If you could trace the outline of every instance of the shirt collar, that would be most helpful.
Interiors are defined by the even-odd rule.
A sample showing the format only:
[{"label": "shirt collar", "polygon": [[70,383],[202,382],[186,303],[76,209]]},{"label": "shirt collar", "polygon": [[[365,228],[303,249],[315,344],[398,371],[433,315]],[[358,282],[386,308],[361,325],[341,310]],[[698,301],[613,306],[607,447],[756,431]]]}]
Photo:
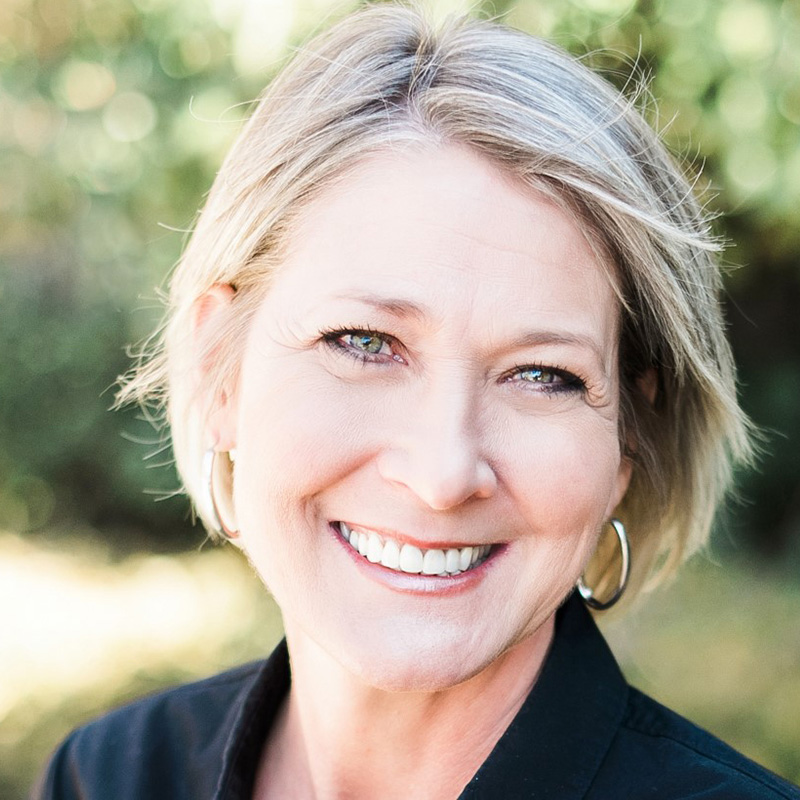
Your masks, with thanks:
[{"label": "shirt collar", "polygon": [[577,800],[586,794],[619,727],[627,704],[628,686],[612,654],[589,613],[578,596],[574,593],[557,613],[554,639],[542,670],[532,690],[518,713],[487,759],[461,794],[459,800],[477,800],[485,798],[535,798],[539,800]]},{"label": "shirt collar", "polygon": [[283,701],[287,696],[290,684],[290,671],[288,651],[285,638],[277,646],[257,674],[255,680],[248,683],[241,693],[236,713],[223,754],[220,776],[213,800],[251,800],[262,749]]}]

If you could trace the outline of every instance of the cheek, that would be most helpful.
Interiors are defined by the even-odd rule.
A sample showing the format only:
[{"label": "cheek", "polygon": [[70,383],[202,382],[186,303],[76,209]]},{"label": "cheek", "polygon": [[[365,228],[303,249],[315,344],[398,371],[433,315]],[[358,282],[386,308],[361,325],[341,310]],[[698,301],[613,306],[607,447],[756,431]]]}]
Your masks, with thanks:
[{"label": "cheek", "polygon": [[[614,426],[588,414],[583,418],[570,415],[570,419],[539,419],[507,442],[511,457],[506,462],[507,472],[505,481],[520,528],[518,569],[513,571],[511,595],[519,597],[532,616],[525,630],[529,632],[543,621],[542,610],[548,613],[557,608],[583,571],[594,550],[616,488],[620,461],[618,443]],[[498,603],[509,593],[506,585],[498,588]]]},{"label": "cheek", "polygon": [[362,405],[352,401],[352,390],[325,379],[324,375],[306,374],[304,370],[297,370],[271,381],[267,371],[244,387],[239,417],[240,425],[239,435],[240,449],[246,449],[252,444],[253,466],[264,473],[263,479],[270,478],[269,490],[281,487],[290,491],[294,485],[306,495],[324,489],[336,472],[364,455],[364,432],[368,430],[369,410]]},{"label": "cheek", "polygon": [[369,459],[374,449],[370,444],[370,430],[375,428],[368,404],[353,402],[353,387],[330,379],[327,373],[292,365],[290,370],[285,359],[255,358],[243,373],[239,397],[235,500],[243,547],[265,583],[280,604],[289,600],[284,596],[293,584],[317,585],[323,572],[320,553],[313,543],[319,532],[318,498]]},{"label": "cheek", "polygon": [[509,437],[506,448],[514,455],[505,461],[507,481],[529,521],[546,534],[549,529],[561,538],[570,530],[577,535],[587,530],[596,531],[600,526],[616,493],[620,463],[620,453],[616,427],[587,409],[586,413],[548,419],[538,419],[523,427],[517,428],[513,437]]}]

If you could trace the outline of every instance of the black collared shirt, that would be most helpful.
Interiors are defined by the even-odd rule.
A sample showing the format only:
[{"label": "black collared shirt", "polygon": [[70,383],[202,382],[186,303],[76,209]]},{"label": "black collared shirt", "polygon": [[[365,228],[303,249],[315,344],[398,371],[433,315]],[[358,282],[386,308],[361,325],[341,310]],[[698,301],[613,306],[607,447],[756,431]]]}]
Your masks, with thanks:
[{"label": "black collared shirt", "polygon": [[[738,754],[717,739],[628,686],[598,629],[578,598],[573,595],[557,614],[555,638],[536,685],[494,749],[457,800],[755,800],[800,800],[800,790]],[[256,769],[266,736],[290,685],[287,648],[282,642],[268,660],[150,697],[117,710],[73,733],[57,750],[32,798],[40,800],[251,800]],[[413,773],[408,778],[407,797],[415,798]]]}]

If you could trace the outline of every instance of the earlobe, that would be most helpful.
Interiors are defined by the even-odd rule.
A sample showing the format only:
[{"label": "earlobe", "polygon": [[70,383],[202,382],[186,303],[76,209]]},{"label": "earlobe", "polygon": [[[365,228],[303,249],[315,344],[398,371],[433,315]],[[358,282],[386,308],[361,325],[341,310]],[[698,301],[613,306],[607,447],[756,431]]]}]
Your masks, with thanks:
[{"label": "earlobe", "polygon": [[230,284],[215,284],[195,301],[191,309],[192,357],[195,386],[207,411],[206,430],[210,445],[220,451],[229,451],[235,447],[235,387],[219,383],[219,378],[213,375],[220,354],[219,331],[229,319],[236,291]]}]

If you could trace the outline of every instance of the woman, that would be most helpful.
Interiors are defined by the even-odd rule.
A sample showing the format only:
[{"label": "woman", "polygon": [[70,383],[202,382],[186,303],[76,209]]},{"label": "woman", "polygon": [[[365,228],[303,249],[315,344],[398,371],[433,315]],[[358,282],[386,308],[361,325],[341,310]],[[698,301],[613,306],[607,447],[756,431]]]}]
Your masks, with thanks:
[{"label": "woman", "polygon": [[165,398],[180,472],[204,522],[242,548],[283,611],[286,639],[268,661],[138,702],[76,732],[56,751],[37,797],[82,798],[798,798],[798,791],[627,686],[585,607],[600,609],[633,597],[655,570],[666,575],[703,542],[734,463],[749,455],[747,424],[736,402],[734,372],[720,314],[716,245],[685,181],[638,113],[610,87],[565,54],[526,35],[493,24],[462,20],[435,31],[413,10],[385,5],[356,13],[306,47],[271,85],[221,170],[172,284],[168,322],[158,350],[123,388],[121,400]]}]

